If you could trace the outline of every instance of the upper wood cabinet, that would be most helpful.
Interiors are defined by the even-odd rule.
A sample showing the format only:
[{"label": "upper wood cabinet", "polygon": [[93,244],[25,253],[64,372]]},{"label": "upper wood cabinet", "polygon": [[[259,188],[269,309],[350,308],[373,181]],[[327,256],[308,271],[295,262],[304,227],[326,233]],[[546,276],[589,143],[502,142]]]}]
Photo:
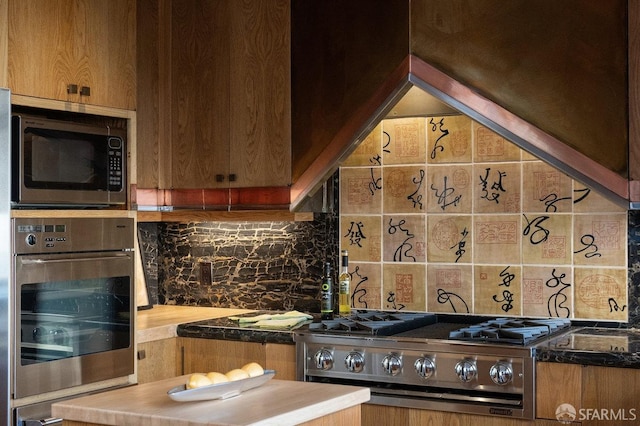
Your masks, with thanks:
[{"label": "upper wood cabinet", "polygon": [[135,0],[9,0],[8,11],[8,66],[7,78],[9,87],[14,94],[133,110],[136,108],[136,50],[135,27],[136,13]]},{"label": "upper wood cabinet", "polygon": [[234,188],[289,186],[291,177],[290,86],[290,0],[203,0],[184,2],[161,0],[138,0],[138,141],[138,188],[183,189]]}]

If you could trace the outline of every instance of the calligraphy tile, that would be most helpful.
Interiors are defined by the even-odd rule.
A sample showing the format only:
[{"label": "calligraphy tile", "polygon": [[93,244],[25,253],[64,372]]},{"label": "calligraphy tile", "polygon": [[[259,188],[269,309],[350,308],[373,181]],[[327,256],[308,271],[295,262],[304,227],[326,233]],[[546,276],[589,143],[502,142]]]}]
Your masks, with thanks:
[{"label": "calligraphy tile", "polygon": [[452,116],[432,117],[427,118],[427,162],[430,164],[470,163],[472,159],[471,138],[472,127],[471,126],[472,121],[469,117],[462,115],[450,115]]},{"label": "calligraphy tile", "polygon": [[424,164],[426,161],[426,142],[425,125],[426,119],[422,117],[412,118],[387,119],[382,122],[382,130],[389,138],[388,144],[385,143],[383,147],[383,161],[385,165],[406,164]]},{"label": "calligraphy tile", "polygon": [[473,242],[473,252],[474,262],[478,264],[495,263],[521,264],[521,219],[520,215],[475,215],[474,219]]},{"label": "calligraphy tile", "polygon": [[357,309],[382,309],[381,301],[382,283],[382,275],[381,271],[382,267],[380,263],[371,263],[351,262],[350,260],[349,270],[351,277],[352,306]]},{"label": "calligraphy tile", "polygon": [[523,186],[522,209],[527,212],[541,212],[558,213],[571,212],[573,203],[572,190],[572,179],[565,174],[553,167],[540,161],[523,163]]},{"label": "calligraphy tile", "polygon": [[474,265],[474,313],[484,315],[501,315],[518,316],[522,315],[521,272],[521,266]]},{"label": "calligraphy tile", "polygon": [[621,206],[611,201],[595,190],[587,188],[586,186],[574,180],[573,183],[573,213],[591,213],[614,212],[627,212],[627,206]]},{"label": "calligraphy tile", "polygon": [[601,320],[628,321],[627,291],[627,269],[597,268],[585,268],[575,267],[574,272],[575,290],[574,303],[575,317],[584,319]]},{"label": "calligraphy tile", "polygon": [[521,211],[521,163],[484,163],[473,165],[473,178],[472,182],[474,194],[473,213],[516,213]]},{"label": "calligraphy tile", "polygon": [[627,266],[627,213],[614,213],[612,214],[574,214],[573,245],[573,261],[574,265],[597,266]]},{"label": "calligraphy tile", "polygon": [[473,274],[471,265],[439,264],[427,264],[427,307],[429,312],[456,313],[461,314],[472,313],[473,291]]},{"label": "calligraphy tile", "polygon": [[349,215],[340,215],[340,244],[341,250],[348,249],[350,261],[357,261],[380,262],[382,249],[381,222],[382,216],[362,215],[353,216]]},{"label": "calligraphy tile", "polygon": [[394,166],[394,167],[383,167],[383,207],[385,213],[423,213],[425,209],[425,189],[426,183],[424,166]]},{"label": "calligraphy tile", "polygon": [[542,317],[572,318],[573,310],[573,278],[571,268],[568,266],[563,267],[551,266],[523,266],[522,290],[523,316]]},{"label": "calligraphy tile", "polygon": [[521,160],[521,149],[516,145],[496,133],[490,129],[476,122],[473,122],[474,155],[473,162],[490,162],[517,161]]},{"label": "calligraphy tile", "polygon": [[470,215],[429,215],[427,219],[427,262],[452,263],[471,263],[473,259],[472,218]]},{"label": "calligraphy tile", "polygon": [[340,168],[340,207],[341,213],[350,214],[356,214],[361,213],[372,214],[381,213],[382,203],[382,167],[373,167],[371,168]]},{"label": "calligraphy tile", "polygon": [[382,228],[383,238],[383,260],[386,262],[426,262],[426,240],[425,215],[385,215],[383,218]]},{"label": "calligraphy tile", "polygon": [[538,161],[541,159],[536,156],[526,151],[527,150],[520,149],[521,153],[521,161]]},{"label": "calligraphy tile", "polygon": [[426,311],[426,269],[425,264],[406,264],[383,264],[383,308],[389,310]]},{"label": "calligraphy tile", "polygon": [[340,166],[378,166],[382,165],[382,147],[383,141],[388,142],[388,136],[383,136],[382,127],[382,123],[379,123],[373,130],[343,162]]},{"label": "calligraphy tile", "polygon": [[523,213],[522,220],[522,262],[525,264],[541,264],[570,265],[572,261],[572,251],[571,247],[572,235],[572,218],[570,214],[553,214]]},{"label": "calligraphy tile", "polygon": [[427,213],[471,213],[473,198],[473,193],[472,188],[473,184],[472,171],[473,169],[471,165],[465,165],[451,164],[453,165],[428,166],[427,170],[426,197]]}]

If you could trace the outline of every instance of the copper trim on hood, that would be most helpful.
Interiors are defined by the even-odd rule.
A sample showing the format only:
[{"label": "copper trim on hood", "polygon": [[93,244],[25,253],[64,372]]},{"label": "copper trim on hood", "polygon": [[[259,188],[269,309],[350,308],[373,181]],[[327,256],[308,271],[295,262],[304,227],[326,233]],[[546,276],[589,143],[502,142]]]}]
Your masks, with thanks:
[{"label": "copper trim on hood", "polygon": [[552,136],[467,87],[425,62],[414,56],[410,56],[410,66],[409,81],[457,110],[489,128],[539,158],[547,162],[573,178],[597,190],[621,206],[628,207],[629,193],[629,184],[627,179],[601,165]]},{"label": "copper trim on hood", "polygon": [[573,178],[597,190],[614,202],[624,207],[629,207],[629,181],[533,125],[520,118],[413,55],[408,56],[368,101],[354,113],[312,164],[291,187],[291,206],[294,211],[305,197],[313,193],[333,174],[340,164],[376,126],[413,86],[418,87],[447,105],[489,128],[527,151],[557,168]]},{"label": "copper trim on hood", "polygon": [[291,209],[295,210],[298,205],[303,202],[304,198],[315,193],[324,182],[335,172],[340,162],[347,158],[364,138],[370,133],[377,124],[397,102],[411,87],[408,78],[410,67],[411,58],[407,57],[391,74],[386,80],[375,92],[370,99],[351,115],[335,136],[317,158],[291,186]]},{"label": "copper trim on hood", "polygon": [[[633,116],[640,105],[639,75],[640,58],[638,54],[640,10],[637,1],[617,0],[610,5],[595,0],[562,2],[548,0],[538,3],[518,0],[506,6],[497,0],[424,0],[372,2],[356,1],[338,4],[337,0],[311,1],[293,1],[293,29],[292,58],[294,95],[293,100],[293,162],[297,167],[291,191],[291,209],[296,210],[306,196],[314,193],[376,125],[389,114],[405,95],[419,89],[441,102],[449,112],[452,108],[479,122],[575,179],[597,190],[615,203],[627,208],[635,208],[634,201],[640,201],[640,168],[636,166],[640,157],[638,119]],[[388,39],[398,41],[376,51],[367,50],[368,55],[359,55],[360,51]],[[324,24],[309,25],[303,24],[322,15]],[[321,60],[322,67],[309,61],[311,57]],[[385,22],[382,27],[371,22]]]}]

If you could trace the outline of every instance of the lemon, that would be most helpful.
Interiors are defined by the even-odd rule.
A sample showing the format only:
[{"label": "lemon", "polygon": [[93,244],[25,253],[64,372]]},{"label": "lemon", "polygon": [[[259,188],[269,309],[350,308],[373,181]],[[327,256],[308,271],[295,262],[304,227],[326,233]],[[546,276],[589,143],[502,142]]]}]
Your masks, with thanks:
[{"label": "lemon", "polygon": [[246,364],[241,368],[241,369],[247,372],[249,376],[250,377],[254,377],[259,376],[264,374],[264,370],[262,366],[259,364],[255,362],[251,362]]},{"label": "lemon", "polygon": [[195,373],[190,376],[186,386],[187,389],[192,389],[212,384],[212,382],[206,375],[198,373]]},{"label": "lemon", "polygon": [[229,380],[229,379],[225,374],[218,372],[210,372],[206,374],[209,379],[210,379],[213,384],[221,383],[230,381]]},{"label": "lemon", "polygon": [[227,378],[231,381],[241,380],[244,379],[249,378],[249,374],[244,370],[240,369],[234,369],[232,370],[231,370],[225,374]]}]

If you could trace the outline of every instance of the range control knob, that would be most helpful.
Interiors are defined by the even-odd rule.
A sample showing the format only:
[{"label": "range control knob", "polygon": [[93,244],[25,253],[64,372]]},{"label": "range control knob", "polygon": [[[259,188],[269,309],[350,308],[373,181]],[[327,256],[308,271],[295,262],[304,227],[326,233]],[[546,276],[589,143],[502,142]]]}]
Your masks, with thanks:
[{"label": "range control knob", "polygon": [[361,372],[364,368],[365,362],[364,356],[359,352],[352,351],[348,354],[345,359],[345,366],[349,372],[353,372],[357,373]]},{"label": "range control knob", "polygon": [[36,245],[37,239],[35,235],[31,234],[30,234],[26,236],[25,241],[28,246],[32,246]]},{"label": "range control knob", "polygon": [[382,364],[384,371],[391,376],[395,376],[401,372],[402,368],[402,362],[401,357],[394,353],[388,355],[383,359]]},{"label": "range control knob", "polygon": [[473,380],[477,377],[477,368],[474,360],[464,360],[457,363],[455,367],[455,372],[457,376],[462,382],[467,383]]},{"label": "range control knob", "polygon": [[320,349],[315,355],[314,357],[316,368],[323,370],[330,370],[333,366],[333,357],[330,351],[326,349]]},{"label": "range control knob", "polygon": [[420,377],[427,379],[431,377],[435,371],[435,365],[432,359],[428,358],[423,358],[421,357],[415,361],[414,366],[415,370]]},{"label": "range control knob", "polygon": [[499,361],[491,367],[489,373],[492,380],[495,384],[500,385],[506,385],[513,380],[513,371],[511,363],[502,361]]}]

